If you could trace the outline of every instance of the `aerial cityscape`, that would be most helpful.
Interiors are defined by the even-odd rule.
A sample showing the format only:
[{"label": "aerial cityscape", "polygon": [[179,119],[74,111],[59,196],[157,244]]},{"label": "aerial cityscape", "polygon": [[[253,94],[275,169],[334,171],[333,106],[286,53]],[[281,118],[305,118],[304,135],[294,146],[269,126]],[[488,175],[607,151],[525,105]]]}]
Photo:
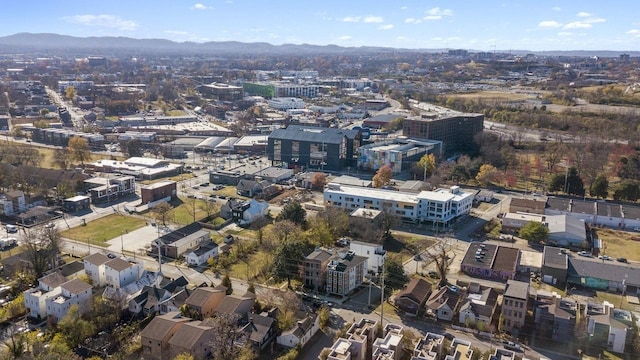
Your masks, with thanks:
[{"label": "aerial cityscape", "polygon": [[417,1],[384,4],[220,1],[208,3],[107,2],[66,4],[26,1],[9,4],[0,38],[0,359],[489,360],[640,359],[640,25],[634,6],[556,3],[423,4]]}]

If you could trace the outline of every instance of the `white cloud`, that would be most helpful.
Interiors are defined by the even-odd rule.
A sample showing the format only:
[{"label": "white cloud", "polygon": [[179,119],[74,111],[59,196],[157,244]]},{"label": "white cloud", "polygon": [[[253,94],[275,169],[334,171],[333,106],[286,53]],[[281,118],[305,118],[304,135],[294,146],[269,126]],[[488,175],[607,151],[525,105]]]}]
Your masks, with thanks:
[{"label": "white cloud", "polygon": [[572,22],[565,25],[564,28],[565,29],[585,29],[590,28],[593,26],[591,24],[586,22],[576,21],[577,22]]},{"label": "white cloud", "polygon": [[378,16],[368,16],[363,19],[364,24],[365,23],[380,23],[384,22],[384,19],[382,17]]},{"label": "white cloud", "polygon": [[557,28],[562,26],[562,24],[556,21],[552,20],[548,20],[544,21],[541,21],[538,25],[538,27],[543,28]]},{"label": "white cloud", "polygon": [[453,11],[450,9],[442,9],[438,7],[433,8],[429,9],[425,12],[427,14],[426,15],[423,20],[439,20],[443,18],[445,16],[453,16]]},{"label": "white cloud", "polygon": [[403,21],[406,23],[413,24],[418,24],[422,22],[422,20],[421,19],[411,18],[407,18]]},{"label": "white cloud", "polygon": [[377,28],[380,30],[390,30],[394,28],[394,25],[392,24],[385,24],[387,25],[382,25]]},{"label": "white cloud", "polygon": [[602,18],[589,18],[584,20],[583,21],[583,22],[592,24],[595,23],[601,23],[606,22],[606,19]]},{"label": "white cloud", "polygon": [[561,11],[561,8],[557,6],[551,8],[553,9],[551,10],[556,11]]},{"label": "white cloud", "polygon": [[352,37],[347,35],[343,35],[345,36],[341,36],[337,39],[340,41],[348,41],[352,39]]},{"label": "white cloud", "polygon": [[359,22],[361,19],[361,17],[356,17],[348,16],[342,19],[343,22]]},{"label": "white cloud", "polygon": [[406,10],[409,8],[406,6],[402,6],[401,5],[400,10]]},{"label": "white cloud", "polygon": [[640,37],[640,29],[633,29],[628,31],[625,33],[631,35],[635,37]]},{"label": "white cloud", "polygon": [[573,33],[569,32],[558,32],[557,35],[561,37],[569,37],[574,35]]},{"label": "white cloud", "polygon": [[580,12],[575,16],[580,17],[591,17],[591,14],[587,12]]},{"label": "white cloud", "polygon": [[211,8],[211,7],[208,6],[201,3],[196,3],[190,8],[193,10],[207,10]]},{"label": "white cloud", "polygon": [[93,15],[91,14],[87,14],[83,15],[77,15],[61,18],[70,23],[78,24],[88,26],[101,27],[129,31],[133,31],[140,27],[140,25],[133,21],[123,19],[117,16],[106,14]]}]

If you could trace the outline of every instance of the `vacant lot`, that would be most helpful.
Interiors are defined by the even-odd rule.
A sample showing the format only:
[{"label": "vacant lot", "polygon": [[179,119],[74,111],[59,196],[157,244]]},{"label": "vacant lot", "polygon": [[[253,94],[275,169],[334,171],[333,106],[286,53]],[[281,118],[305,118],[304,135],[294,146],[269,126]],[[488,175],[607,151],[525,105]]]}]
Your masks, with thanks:
[{"label": "vacant lot", "polygon": [[623,257],[631,260],[640,261],[640,234],[609,229],[597,229],[597,236],[604,241],[604,245],[605,249],[604,254],[611,256],[613,258]]},{"label": "vacant lot", "polygon": [[182,225],[187,225],[204,218],[208,215],[202,208],[206,202],[204,200],[196,199],[190,199],[180,198],[179,200],[170,202],[174,207],[170,212],[170,218],[174,223]]},{"label": "vacant lot", "polygon": [[113,214],[87,223],[86,226],[80,226],[61,232],[62,237],[78,241],[85,242],[100,246],[105,246],[107,241],[117,237],[124,233],[143,227],[147,223],[144,219],[115,214]]},{"label": "vacant lot", "polygon": [[456,94],[451,96],[466,99],[496,100],[507,101],[518,101],[527,99],[532,97],[528,95],[524,94],[517,93],[511,92],[489,91],[485,91],[481,92],[470,93],[460,94]]}]

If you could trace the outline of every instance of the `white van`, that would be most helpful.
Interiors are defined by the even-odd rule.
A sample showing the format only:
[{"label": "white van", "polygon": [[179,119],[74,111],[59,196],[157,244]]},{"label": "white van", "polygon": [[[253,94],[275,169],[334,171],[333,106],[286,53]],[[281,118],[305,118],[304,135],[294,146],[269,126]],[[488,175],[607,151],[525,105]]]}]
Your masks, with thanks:
[{"label": "white van", "polygon": [[18,230],[17,226],[13,225],[6,225],[5,227],[7,232],[10,233],[17,233],[18,231]]}]

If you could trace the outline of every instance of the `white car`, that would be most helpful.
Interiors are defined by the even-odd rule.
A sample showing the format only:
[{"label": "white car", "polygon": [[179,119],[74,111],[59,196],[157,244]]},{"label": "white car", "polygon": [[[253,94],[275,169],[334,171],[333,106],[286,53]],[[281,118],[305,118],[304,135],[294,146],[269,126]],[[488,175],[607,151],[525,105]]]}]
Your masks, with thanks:
[{"label": "white car", "polygon": [[591,253],[590,253],[586,251],[582,251],[578,252],[578,254],[579,256],[590,257],[592,256]]}]

